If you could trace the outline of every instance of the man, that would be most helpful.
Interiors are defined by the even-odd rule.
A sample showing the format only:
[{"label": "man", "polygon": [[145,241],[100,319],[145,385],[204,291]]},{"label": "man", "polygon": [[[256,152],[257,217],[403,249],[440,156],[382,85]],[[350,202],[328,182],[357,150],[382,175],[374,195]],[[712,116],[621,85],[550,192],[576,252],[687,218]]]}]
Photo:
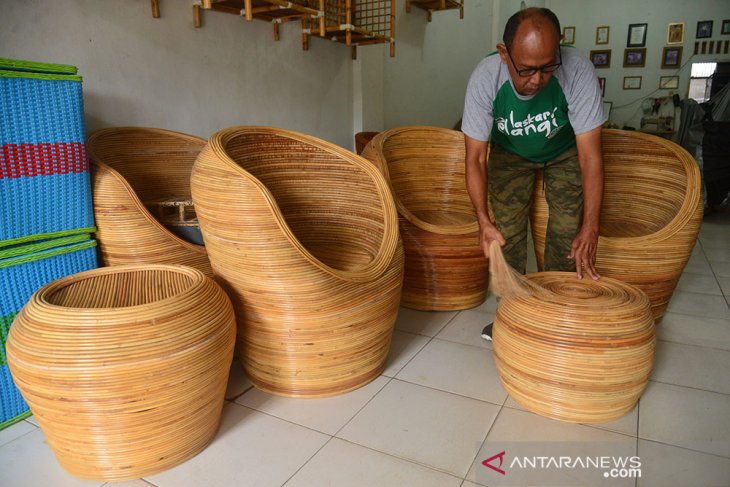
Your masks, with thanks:
[{"label": "man", "polygon": [[[497,44],[497,52],[481,61],[472,74],[467,89],[462,127],[466,142],[466,185],[479,220],[481,245],[487,257],[490,243],[495,240],[501,245],[507,262],[518,271],[525,273],[529,208],[536,171],[543,170],[546,199],[550,210],[545,251],[545,270],[576,271],[578,279],[586,274],[593,279],[599,279],[595,264],[603,189],[603,167],[601,143],[601,127],[605,120],[597,76],[592,64],[574,48],[559,45],[561,31],[558,19],[548,8],[529,8],[513,15],[506,24],[502,44]],[[488,197],[496,222],[490,222],[487,209]],[[482,337],[491,340],[491,324],[484,329]],[[487,168],[487,149],[490,141],[492,145]]]}]

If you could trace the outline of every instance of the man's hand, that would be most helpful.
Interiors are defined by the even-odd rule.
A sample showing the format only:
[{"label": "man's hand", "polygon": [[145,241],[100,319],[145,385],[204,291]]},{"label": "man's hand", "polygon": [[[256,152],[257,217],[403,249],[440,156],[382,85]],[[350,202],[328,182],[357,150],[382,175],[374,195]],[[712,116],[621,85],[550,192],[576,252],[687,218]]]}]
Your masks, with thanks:
[{"label": "man's hand", "polygon": [[575,260],[577,277],[582,280],[584,270],[593,280],[597,280],[601,277],[595,269],[596,254],[598,239],[598,231],[584,228],[581,229],[572,244],[571,252],[568,258]]},{"label": "man's hand", "polygon": [[502,248],[506,244],[506,240],[496,226],[490,223],[487,223],[480,225],[480,244],[484,254],[487,259],[489,258],[489,248],[492,241],[497,241]]}]

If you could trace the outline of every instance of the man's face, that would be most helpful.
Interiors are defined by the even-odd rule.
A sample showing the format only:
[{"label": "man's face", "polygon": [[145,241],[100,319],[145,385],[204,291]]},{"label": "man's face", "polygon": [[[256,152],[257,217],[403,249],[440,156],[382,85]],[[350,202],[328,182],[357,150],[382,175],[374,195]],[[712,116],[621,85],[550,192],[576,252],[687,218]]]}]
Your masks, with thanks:
[{"label": "man's face", "polygon": [[[509,49],[503,44],[498,44],[497,46],[502,62],[506,64],[517,92],[522,95],[530,96],[539,92],[548,82],[552,76],[552,72],[545,72],[541,70],[560,62],[558,49],[559,41],[557,34],[551,24],[544,22],[535,24],[532,19],[526,19],[519,26],[511,47]],[[523,75],[526,70],[534,72]]]}]

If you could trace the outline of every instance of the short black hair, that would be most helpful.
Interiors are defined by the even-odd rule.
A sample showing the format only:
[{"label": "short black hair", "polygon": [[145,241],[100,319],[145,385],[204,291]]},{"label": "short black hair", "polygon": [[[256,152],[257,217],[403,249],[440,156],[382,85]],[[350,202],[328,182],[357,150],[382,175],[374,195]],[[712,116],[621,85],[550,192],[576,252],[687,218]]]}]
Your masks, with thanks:
[{"label": "short black hair", "polygon": [[552,23],[555,28],[559,41],[561,37],[561,30],[560,23],[556,15],[549,8],[538,8],[534,7],[519,11],[510,17],[506,24],[503,36],[503,41],[507,48],[510,48],[513,42],[514,38],[519,26],[523,20],[537,16],[542,16]]}]

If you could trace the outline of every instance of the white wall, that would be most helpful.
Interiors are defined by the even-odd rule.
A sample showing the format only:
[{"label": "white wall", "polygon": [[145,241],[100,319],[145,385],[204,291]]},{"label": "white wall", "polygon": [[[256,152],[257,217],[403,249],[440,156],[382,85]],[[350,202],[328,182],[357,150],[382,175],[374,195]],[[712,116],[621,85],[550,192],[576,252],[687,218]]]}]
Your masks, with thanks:
[{"label": "white wall", "polygon": [[[387,45],[364,46],[358,49],[358,60],[353,62],[347,46],[312,38],[309,52],[302,51],[299,23],[281,26],[281,41],[273,41],[272,25],[259,21],[247,22],[234,15],[204,11],[202,29],[192,27],[191,0],[161,0],[162,18],[152,19],[149,0],[29,0],[2,3],[3,26],[0,30],[0,56],[77,65],[83,78],[88,130],[117,125],[139,125],[168,128],[206,137],[219,129],[238,124],[263,124],[298,130],[353,149],[353,133],[413,124],[451,127],[460,119],[467,80],[475,66],[500,40],[506,19],[521,7],[521,0],[465,0],[465,19],[460,20],[457,10],[433,13],[433,22],[426,21],[426,12],[416,8],[406,14],[404,0],[397,0],[396,58],[389,58]],[[599,25],[611,25],[610,48],[613,52],[611,69],[598,71],[607,78],[606,99],[615,103],[611,122],[638,126],[641,115],[639,102],[648,96],[668,96],[668,90],[656,91],[660,77],[675,73],[659,67],[668,22],[686,22],[683,63],[692,55],[697,20],[715,20],[713,41],[730,37],[718,35],[722,19],[730,17],[727,0],[684,1],[680,0],[526,0],[526,6],[545,6],[554,10],[564,25],[576,25],[577,47],[586,53],[601,46],[595,46],[595,28]],[[622,68],[628,23],[648,22],[647,48],[648,58],[646,68]],[[622,82],[625,75],[642,75],[642,90],[622,90]],[[690,65],[680,72],[680,97],[686,98]],[[729,55],[695,56],[694,60],[730,60]]]},{"label": "white wall", "polygon": [[494,49],[491,39],[492,21],[492,0],[466,0],[465,18],[460,21],[458,10],[434,12],[432,22],[428,23],[426,11],[413,7],[410,13],[405,13],[405,0],[397,0],[396,58],[388,58],[386,50],[381,51],[384,57],[384,128],[415,124],[451,128],[461,119],[466,84],[473,69],[483,57]]},{"label": "white wall", "polygon": [[[576,47],[588,55],[591,50],[612,49],[611,69],[597,69],[598,76],[606,77],[605,100],[614,102],[610,121],[621,126],[627,125],[639,128],[642,115],[641,101],[648,97],[657,98],[669,96],[671,90],[658,90],[660,76],[680,75],[679,89],[674,91],[683,99],[687,97],[691,64],[697,62],[720,60],[730,62],[730,55],[693,55],[697,20],[714,20],[713,36],[710,40],[718,41],[730,38],[719,34],[722,20],[730,17],[730,2],[726,0],[704,0],[700,2],[691,2],[684,0],[613,0],[609,2],[600,0],[546,0],[546,6],[554,11],[564,26],[576,26]],[[648,23],[646,42],[647,56],[645,68],[623,68],[623,58],[628,36],[628,25],[635,23]],[[683,69],[661,69],[662,48],[666,45],[668,23],[685,22],[685,27],[682,59]],[[596,26],[610,25],[609,45],[595,45]],[[623,90],[623,76],[642,76],[641,90]],[[672,104],[665,104],[659,115],[671,115],[674,111]],[[681,114],[677,109],[676,116]]]},{"label": "white wall", "polygon": [[210,11],[203,11],[203,28],[192,27],[192,2],[188,0],[164,0],[160,1],[162,16],[158,20],[151,17],[150,0],[23,0],[3,3],[0,36],[0,56],[75,65],[83,77],[88,131],[107,126],[136,125],[171,129],[206,137],[218,130],[233,125],[269,125],[301,131],[350,148],[354,146],[352,122],[352,62],[349,47],[319,39],[311,39],[308,53],[301,49],[301,25],[297,22],[281,25],[281,40],[275,43],[271,24],[256,20],[249,22],[238,16]]}]

